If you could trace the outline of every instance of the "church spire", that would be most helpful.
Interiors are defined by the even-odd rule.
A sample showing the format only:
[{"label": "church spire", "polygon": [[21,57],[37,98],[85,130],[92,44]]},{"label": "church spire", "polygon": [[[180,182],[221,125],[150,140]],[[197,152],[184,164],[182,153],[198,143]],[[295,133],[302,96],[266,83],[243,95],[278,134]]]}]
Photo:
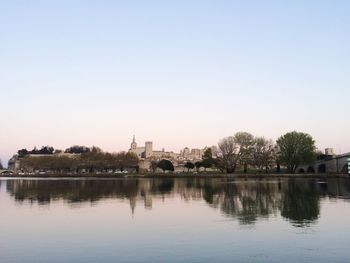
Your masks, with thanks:
[{"label": "church spire", "polygon": [[131,144],[131,150],[136,150],[137,146],[137,144],[135,139],[135,135],[133,135],[133,140]]}]

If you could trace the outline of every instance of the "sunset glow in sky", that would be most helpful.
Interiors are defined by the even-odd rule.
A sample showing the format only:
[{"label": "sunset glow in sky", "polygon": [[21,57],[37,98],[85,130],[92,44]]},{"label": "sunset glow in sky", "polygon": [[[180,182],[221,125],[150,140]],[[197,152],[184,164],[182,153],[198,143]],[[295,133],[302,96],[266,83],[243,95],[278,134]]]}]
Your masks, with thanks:
[{"label": "sunset glow in sky", "polygon": [[13,0],[0,2],[0,87],[1,95],[0,158],[5,162],[20,148],[49,145],[62,150],[74,144],[91,146],[96,145],[107,151],[127,150],[134,133],[139,144],[152,139],[155,148],[177,151],[184,147],[202,147],[215,144],[222,138],[241,130],[274,139],[289,131],[295,130],[310,133],[316,141],[319,148],[333,147],[337,153],[350,151],[350,15],[350,1],[344,1],[191,1],[81,1],[38,1]]}]

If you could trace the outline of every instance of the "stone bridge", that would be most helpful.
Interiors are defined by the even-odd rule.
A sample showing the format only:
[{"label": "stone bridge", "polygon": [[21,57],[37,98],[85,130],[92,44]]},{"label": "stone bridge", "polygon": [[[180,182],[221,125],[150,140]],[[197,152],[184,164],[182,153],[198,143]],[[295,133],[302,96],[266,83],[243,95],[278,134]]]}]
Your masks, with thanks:
[{"label": "stone bridge", "polygon": [[315,163],[307,165],[301,165],[301,166],[297,168],[297,172],[300,173],[349,173],[348,160],[350,157],[350,153],[345,153],[347,154],[328,156],[321,160],[317,160]]}]

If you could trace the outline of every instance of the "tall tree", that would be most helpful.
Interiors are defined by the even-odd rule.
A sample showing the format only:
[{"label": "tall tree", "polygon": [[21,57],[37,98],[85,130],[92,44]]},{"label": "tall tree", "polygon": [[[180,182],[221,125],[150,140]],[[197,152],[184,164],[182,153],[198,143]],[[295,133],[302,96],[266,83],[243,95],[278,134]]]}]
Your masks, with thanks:
[{"label": "tall tree", "polygon": [[312,137],[308,134],[300,132],[293,131],[286,134],[282,136],[277,140],[278,150],[278,159],[280,163],[286,165],[290,173],[294,173],[299,165],[309,163],[315,160],[315,150],[316,152],[315,142]]},{"label": "tall tree", "polygon": [[202,165],[204,168],[205,169],[209,168],[213,166],[215,162],[214,158],[212,156],[212,152],[211,148],[207,148],[204,152],[203,154],[202,161]]},{"label": "tall tree", "polygon": [[0,160],[0,169],[3,169],[3,165],[1,159]]},{"label": "tall tree", "polygon": [[228,173],[233,173],[236,169],[239,158],[238,157],[238,146],[233,136],[228,137],[224,138],[218,143],[219,150],[218,159],[219,169],[224,170]]},{"label": "tall tree", "polygon": [[248,168],[249,163],[253,162],[252,161],[252,153],[254,141],[254,137],[252,134],[245,132],[239,132],[234,135],[235,144],[236,143],[238,147],[238,154],[239,162],[244,168],[244,173],[246,173]]},{"label": "tall tree", "polygon": [[276,148],[274,143],[272,140],[268,140],[263,137],[256,137],[255,139],[254,137],[253,154],[253,164],[260,170],[265,169],[265,172],[268,173],[269,169],[272,167],[276,160]]}]

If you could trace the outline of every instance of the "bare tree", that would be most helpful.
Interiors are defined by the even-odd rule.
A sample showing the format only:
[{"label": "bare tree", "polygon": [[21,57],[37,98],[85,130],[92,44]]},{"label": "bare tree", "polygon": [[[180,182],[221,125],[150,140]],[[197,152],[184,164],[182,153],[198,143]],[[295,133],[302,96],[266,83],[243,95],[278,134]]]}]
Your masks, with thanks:
[{"label": "bare tree", "polygon": [[78,154],[73,157],[61,155],[56,155],[36,156],[38,157],[31,156],[27,156],[22,158],[20,163],[21,169],[30,171],[33,170],[40,170],[56,172],[64,172],[73,171],[78,172],[82,170],[86,170],[92,173],[96,171],[103,171],[114,170],[118,169],[123,170],[126,168],[133,168],[138,169],[138,157],[133,153],[124,152],[114,153],[103,152],[95,148],[95,150],[78,155]]},{"label": "bare tree", "polygon": [[244,173],[246,173],[248,168],[248,166],[252,161],[252,154],[254,141],[254,137],[252,134],[245,132],[237,132],[234,136],[234,140],[238,148],[239,163],[244,167]]},{"label": "bare tree", "polygon": [[263,137],[256,137],[254,139],[253,152],[252,157],[253,155],[253,165],[255,165],[261,172],[264,168],[267,174],[269,170],[272,167],[276,160],[276,147],[273,141],[272,140],[268,140]]},{"label": "bare tree", "polygon": [[219,147],[219,157],[218,155],[219,160],[220,168],[226,170],[227,173],[233,173],[236,169],[239,158],[238,152],[239,148],[233,136],[232,136],[224,138],[220,141],[218,145]]}]

